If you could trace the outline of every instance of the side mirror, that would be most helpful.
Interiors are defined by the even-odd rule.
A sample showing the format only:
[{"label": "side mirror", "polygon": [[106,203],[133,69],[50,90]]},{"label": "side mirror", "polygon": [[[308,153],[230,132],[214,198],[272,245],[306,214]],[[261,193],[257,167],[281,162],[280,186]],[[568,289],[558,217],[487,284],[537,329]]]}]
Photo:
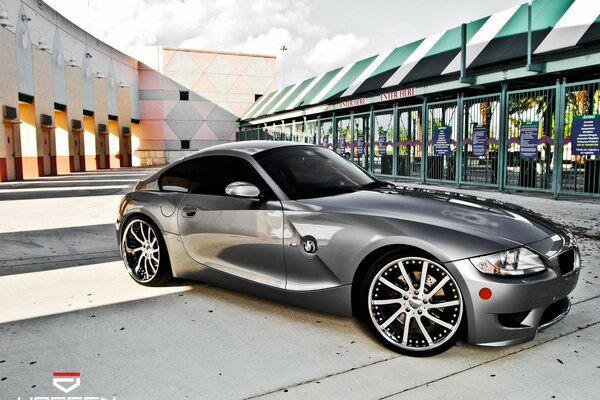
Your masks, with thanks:
[{"label": "side mirror", "polygon": [[253,184],[246,182],[234,182],[230,184],[225,188],[225,193],[230,196],[234,197],[247,198],[256,198],[260,197],[260,189]]}]

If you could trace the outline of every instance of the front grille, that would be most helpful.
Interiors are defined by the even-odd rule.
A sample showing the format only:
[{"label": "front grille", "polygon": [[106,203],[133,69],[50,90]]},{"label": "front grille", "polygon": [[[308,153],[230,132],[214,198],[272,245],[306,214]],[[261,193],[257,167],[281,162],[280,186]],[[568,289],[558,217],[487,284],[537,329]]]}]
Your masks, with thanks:
[{"label": "front grille", "polygon": [[569,273],[573,271],[575,266],[575,253],[573,249],[571,249],[562,253],[558,256],[558,260],[561,273],[564,275]]}]

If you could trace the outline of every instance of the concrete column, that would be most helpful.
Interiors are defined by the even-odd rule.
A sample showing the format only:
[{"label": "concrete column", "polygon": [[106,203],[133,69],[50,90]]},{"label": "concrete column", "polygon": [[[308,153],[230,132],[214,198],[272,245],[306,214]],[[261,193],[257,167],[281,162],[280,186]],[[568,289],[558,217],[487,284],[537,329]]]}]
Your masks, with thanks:
[{"label": "concrete column", "polygon": [[[101,169],[106,168],[110,168],[110,161],[109,144],[107,139],[109,122],[108,117],[108,108],[107,83],[105,79],[99,79],[93,79],[94,102],[94,118],[96,137],[96,146],[97,168]],[[105,132],[100,132],[98,128],[99,124],[105,125],[107,129]]]},{"label": "concrete column", "polygon": [[[66,109],[67,124],[69,135],[68,147],[69,151],[69,166],[71,171],[82,171],[96,169],[95,160],[95,138],[93,134],[90,146],[86,146],[86,138],[83,117],[82,86],[82,76],[80,68],[68,66],[65,71],[67,79],[66,88],[67,110]],[[73,129],[73,120],[80,121],[83,129]],[[87,160],[86,156],[91,156],[91,160]],[[91,149],[86,148],[91,147]]]},{"label": "concrete column", "polygon": [[[50,125],[42,125],[41,116],[43,114],[49,115],[54,119],[53,85],[52,78],[53,74],[52,67],[52,57],[50,53],[34,47],[33,52],[34,112],[36,133],[35,138],[35,143],[25,143],[25,137],[22,137],[22,145],[30,150],[32,157],[34,152],[36,153],[38,165],[38,170],[37,174],[31,170],[27,171],[32,175],[25,176],[36,176],[55,175],[57,171],[56,148],[55,127],[54,122]],[[31,135],[29,135],[26,140],[32,140]]]},{"label": "concrete column", "polygon": [[[126,87],[116,87],[117,95],[118,123],[119,133],[119,142],[120,148],[119,152],[120,158],[120,166],[125,167],[130,167],[132,164],[132,142],[131,137],[132,133],[131,128],[131,101],[130,88]],[[129,132],[124,134],[124,128]]]}]

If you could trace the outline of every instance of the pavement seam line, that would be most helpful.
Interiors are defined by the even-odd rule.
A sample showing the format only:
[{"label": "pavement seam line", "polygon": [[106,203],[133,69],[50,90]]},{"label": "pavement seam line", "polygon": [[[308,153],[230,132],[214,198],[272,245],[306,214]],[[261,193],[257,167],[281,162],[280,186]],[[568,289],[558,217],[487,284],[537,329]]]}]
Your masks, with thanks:
[{"label": "pavement seam line", "polygon": [[[481,366],[501,360],[508,357],[539,346],[583,330],[594,326],[600,324],[600,320],[588,324],[582,327],[578,327],[574,330],[570,331],[548,339],[514,351],[509,353],[469,367],[451,374],[424,383],[380,398],[380,400],[387,399],[394,396],[431,384],[462,373]],[[250,400],[264,397],[281,391],[287,389],[292,389],[307,384],[316,382],[357,370],[365,368],[402,357],[402,355],[396,356],[377,361],[357,367],[352,368],[320,377],[304,381],[288,386],[283,386],[268,392],[263,393],[244,398],[243,400]],[[600,296],[596,296],[573,304],[574,305],[582,303],[599,298]]]},{"label": "pavement seam line", "polygon": [[285,386],[263,393],[244,398],[243,400],[249,400],[263,397],[272,394],[279,392],[282,390],[298,387],[307,384],[322,380],[349,372],[357,370],[375,365],[402,357],[401,355],[392,357],[381,360],[375,361],[371,363],[357,367],[352,368],[342,371],[322,376],[323,377],[308,380],[300,382],[296,384],[289,386]]},{"label": "pavement seam line", "polygon": [[456,372],[424,383],[410,388],[405,389],[399,392],[393,393],[383,397],[379,398],[379,400],[389,399],[394,396],[408,392],[443,380],[463,373],[482,366],[487,365],[514,355],[537,347],[573,334],[583,330],[600,324],[600,320],[582,327],[578,327],[574,330],[543,341],[496,358],[477,364]]},{"label": "pavement seam line", "polygon": [[584,299],[574,303],[572,303],[572,307],[573,306],[585,303],[589,301],[594,300],[600,298],[600,295],[596,296],[594,296],[587,299]]}]

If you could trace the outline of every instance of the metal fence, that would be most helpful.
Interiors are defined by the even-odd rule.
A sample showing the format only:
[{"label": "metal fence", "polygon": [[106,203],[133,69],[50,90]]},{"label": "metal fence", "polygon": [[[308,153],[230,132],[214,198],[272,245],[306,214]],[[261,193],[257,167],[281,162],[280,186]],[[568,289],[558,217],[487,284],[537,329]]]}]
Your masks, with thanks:
[{"label": "metal fence", "polygon": [[561,194],[583,195],[593,197],[600,196],[600,80],[583,82],[571,83],[557,81],[556,85],[524,90],[509,91],[506,83],[502,84],[501,91],[474,97],[459,96],[454,100],[439,102],[428,102],[427,96],[417,103],[406,106],[394,106],[388,109],[359,113],[338,111],[332,118],[321,118],[239,129],[237,140],[290,140],[316,144],[333,150],[377,175],[390,179],[418,179],[422,182],[452,183],[459,187],[465,185],[552,193],[556,198]]}]

